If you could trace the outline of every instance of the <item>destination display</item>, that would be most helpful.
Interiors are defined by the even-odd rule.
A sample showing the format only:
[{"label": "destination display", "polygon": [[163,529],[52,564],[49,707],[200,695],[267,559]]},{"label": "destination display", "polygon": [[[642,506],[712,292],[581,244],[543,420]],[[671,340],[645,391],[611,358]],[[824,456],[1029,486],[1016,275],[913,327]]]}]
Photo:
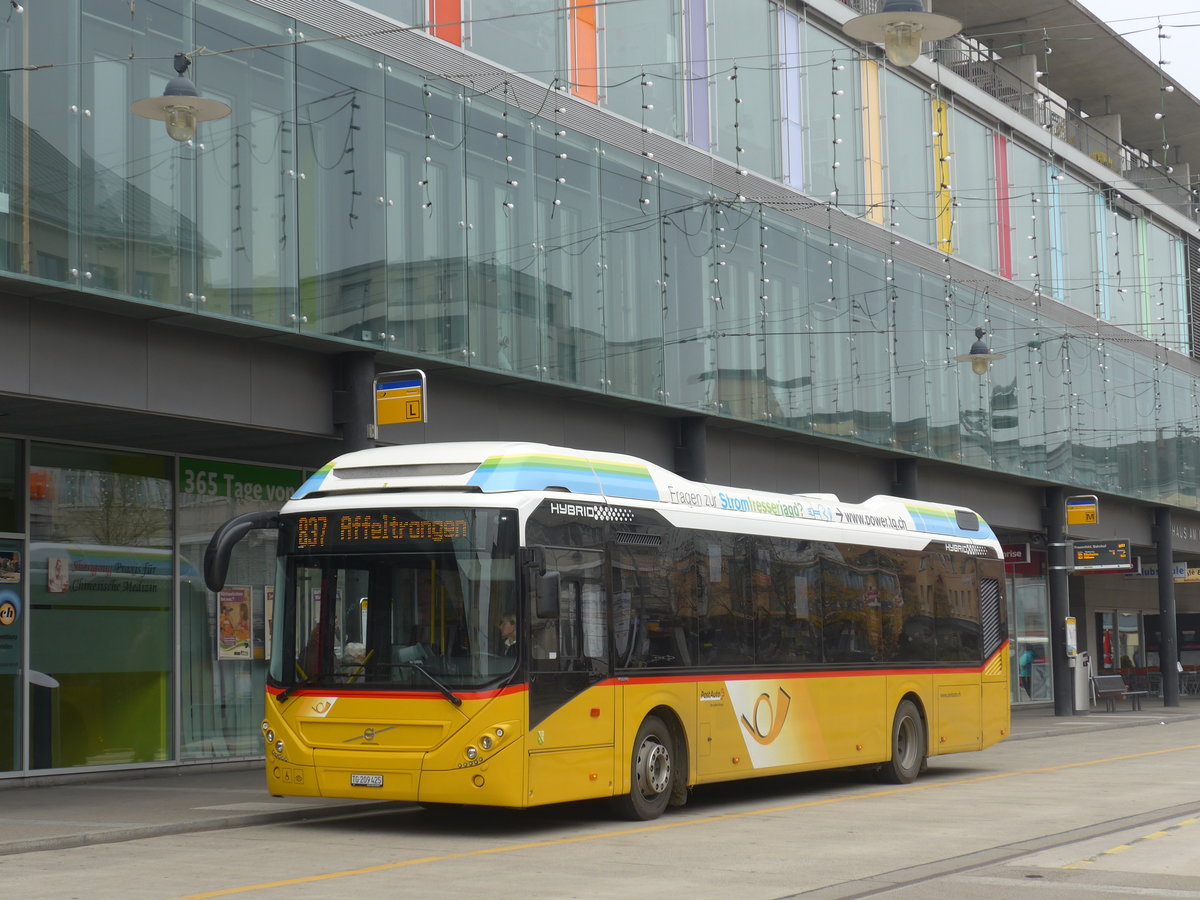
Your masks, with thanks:
[{"label": "destination display", "polygon": [[1113,540],[1107,541],[1073,542],[1074,570],[1079,571],[1090,572],[1130,572],[1136,568],[1136,560],[1131,554],[1129,540]]},{"label": "destination display", "polygon": [[471,521],[463,510],[400,511],[380,509],[317,513],[285,517],[283,522],[284,546],[291,552],[304,552],[338,550],[358,550],[385,545],[441,545],[467,539],[471,533]]}]

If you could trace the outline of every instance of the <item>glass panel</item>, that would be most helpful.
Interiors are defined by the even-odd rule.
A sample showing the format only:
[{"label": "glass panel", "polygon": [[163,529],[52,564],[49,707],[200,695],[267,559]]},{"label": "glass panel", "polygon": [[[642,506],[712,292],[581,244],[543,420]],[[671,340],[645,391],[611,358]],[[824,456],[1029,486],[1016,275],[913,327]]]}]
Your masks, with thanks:
[{"label": "glass panel", "polygon": [[169,717],[174,559],[171,552],[173,496],[168,460],[154,456],[37,444],[32,447],[30,476],[45,485],[44,495],[30,499],[30,677],[47,688],[30,734],[30,764],[33,769],[155,761],[170,758]]},{"label": "glass panel", "polygon": [[718,411],[745,420],[764,420],[767,414],[763,359],[764,308],[762,274],[761,224],[756,207],[749,204],[730,204],[712,203],[715,227],[714,306],[716,317],[716,367]]},{"label": "glass panel", "polygon": [[[548,304],[537,263],[538,217],[533,191],[534,164],[533,132],[528,115],[508,103],[507,86],[499,86],[492,96],[476,96],[467,108],[465,135],[466,157],[466,206],[471,362],[476,365],[515,371],[525,376],[559,378],[570,374],[570,354],[563,355],[567,365],[543,356],[544,304]],[[556,308],[569,321],[571,311],[558,301]]]},{"label": "glass panel", "polygon": [[[234,548],[225,589],[219,595],[206,591],[199,572],[209,537],[222,522],[244,513],[278,509],[302,482],[299,471],[184,458],[179,461],[180,596],[179,600],[181,728],[181,759],[256,755],[262,752],[258,723],[262,719],[265,671],[270,652],[274,593],[276,534],[260,530],[252,531]],[[248,640],[244,648],[227,640]],[[234,618],[248,612],[244,622]],[[229,620],[218,615],[228,611]]]},{"label": "glass panel", "polygon": [[1059,295],[1068,305],[1093,315],[1101,315],[1097,285],[1097,272],[1095,254],[1098,226],[1092,190],[1085,184],[1060,172],[1059,188],[1064,278],[1059,288]]},{"label": "glass panel", "polygon": [[[662,278],[660,203],[657,170],[650,162],[606,146],[601,152],[600,233],[606,331],[606,378],[614,392],[663,402],[663,346],[664,282]],[[585,229],[580,238],[590,235]]]},{"label": "glass panel", "polygon": [[426,80],[410,69],[394,64],[386,79],[387,101],[386,191],[389,334],[396,335],[396,348],[465,362],[467,358],[467,299],[465,269],[465,212],[462,133],[463,101],[455,86]]},{"label": "glass panel", "polygon": [[660,178],[662,273],[664,284],[665,399],[673,405],[716,412],[715,308],[714,235],[715,201],[705,201],[712,187],[674,173],[662,172]]},{"label": "glass panel", "polygon": [[203,94],[230,104],[234,111],[230,117],[204,125],[206,150],[197,156],[201,182],[199,201],[200,290],[206,297],[206,310],[277,326],[295,327],[298,323],[294,196],[295,179],[286,174],[295,167],[294,88],[293,48],[278,43],[288,21],[253,5],[233,5],[217,0],[205,0],[197,9],[197,41],[206,46],[271,46],[267,49],[221,55],[203,61]]},{"label": "glass panel", "polygon": [[756,541],[754,578],[752,584],[755,624],[756,663],[765,664],[815,663],[821,659],[821,619],[819,613],[819,597],[815,603],[810,596],[810,570],[814,567],[812,557],[813,549],[808,543],[765,538]]},{"label": "glass panel", "polygon": [[762,245],[763,277],[764,348],[763,373],[767,393],[766,414],[780,425],[805,430],[811,427],[811,376],[809,367],[811,306],[808,301],[804,276],[808,263],[808,247],[802,226],[794,219],[764,208],[760,233]]},{"label": "glass panel", "polygon": [[[132,27],[150,26],[136,38],[140,52],[148,59],[122,66],[109,63],[91,66],[82,81],[84,113],[81,206],[82,286],[123,293],[164,303],[196,307],[196,164],[209,131],[201,124],[193,142],[180,143],[169,137],[163,124],[130,114],[131,101],[161,95],[168,80],[175,75],[170,59],[183,46],[192,44],[190,17],[170,10],[154,17],[152,24],[141,18]],[[83,18],[83,59],[92,63],[130,56],[129,12],[90,4]],[[203,93],[204,82],[193,69],[188,74]]]},{"label": "glass panel", "polygon": [[465,8],[470,8],[470,21],[465,25],[463,46],[473,52],[544,83],[565,82],[567,77],[565,62],[565,10],[552,8],[542,0],[472,0]]},{"label": "glass panel", "polygon": [[297,47],[297,161],[301,311],[309,330],[355,341],[377,343],[386,340],[385,287],[382,263],[385,242],[384,207],[377,198],[384,193],[382,150],[382,73],[369,55],[344,42],[317,42]]},{"label": "glass panel", "polygon": [[765,61],[773,58],[776,51],[775,5],[767,3],[747,3],[742,0],[710,0],[710,13],[714,26],[712,30],[712,57],[715,61],[713,103],[715,153],[737,165],[771,177],[779,175],[778,144],[779,99],[777,73]]},{"label": "glass panel", "polygon": [[1049,253],[1051,243],[1045,220],[1046,177],[1042,160],[1017,145],[1009,143],[1010,210],[1012,225],[1013,281],[1030,289],[1041,288],[1044,276],[1049,279],[1051,272],[1049,268],[1043,269],[1041,255],[1043,251]]},{"label": "glass panel", "polygon": [[[540,235],[535,253],[532,247],[523,255],[530,260],[526,271],[540,280],[545,303],[542,357],[547,361],[550,378],[595,389],[607,390],[606,370],[607,310],[604,303],[601,241],[595,239],[600,230],[600,174],[596,142],[566,132],[555,122],[539,121],[536,125],[536,188],[522,192],[527,204],[534,202]],[[636,268],[629,275],[640,274]]]},{"label": "glass panel", "polygon": [[[22,541],[0,540],[0,772],[16,770],[22,767],[21,732],[23,725],[23,711],[22,682],[24,615],[24,584],[27,559]],[[42,685],[32,683],[31,696],[38,710],[43,709],[46,698]]]},{"label": "glass panel", "polygon": [[54,27],[29,27],[30,17],[15,14],[0,20],[0,46],[7,66],[33,66],[52,60],[59,64],[36,70],[0,73],[0,191],[7,201],[0,216],[0,264],[11,271],[56,282],[74,282],[80,278],[78,247],[79,221],[80,130],[85,118],[80,98],[81,71],[92,72],[97,66],[77,66],[80,16],[78,3],[68,0],[53,8]]},{"label": "glass panel", "polygon": [[[950,110],[952,161],[952,238],[956,253],[977,266],[992,272],[996,269],[995,194],[993,171],[993,142],[991,132],[981,124],[957,110]],[[905,190],[914,190],[910,183]]]},{"label": "glass panel", "polygon": [[885,280],[889,290],[888,300],[893,342],[889,359],[892,368],[894,435],[896,448],[910,453],[927,453],[930,445],[930,396],[926,388],[926,375],[930,367],[926,361],[925,330],[926,312],[932,308],[922,295],[920,273],[915,267],[891,260]]},{"label": "glass panel", "polygon": [[1045,559],[1044,553],[1034,552],[1033,557],[1034,563],[1021,567],[1031,572],[1014,572],[1010,578],[1010,594],[1012,598],[1013,643],[1018,692],[1014,699],[1019,701],[1052,699],[1050,652],[1046,615],[1048,607],[1045,578],[1041,570]]},{"label": "glass panel", "polygon": [[864,182],[861,110],[859,53],[817,28],[806,24],[802,34],[804,54],[804,109],[808,130],[805,148],[808,172],[804,189],[822,202],[828,201],[856,213],[863,213]]},{"label": "glass panel", "polygon": [[890,297],[890,286],[885,279],[888,268],[884,258],[875,251],[852,244],[849,248],[848,292],[852,300],[849,335],[845,336],[850,356],[851,388],[853,396],[854,436],[858,441],[875,446],[891,447],[893,438],[893,384],[889,358],[893,336],[890,316],[894,306]]},{"label": "glass panel", "polygon": [[602,102],[613,111],[643,126],[677,138],[683,138],[682,95],[685,83],[681,77],[678,3],[667,0],[644,0],[636,3],[608,4],[604,9],[603,45],[607,86],[602,89]]},{"label": "glass panel", "polygon": [[[886,159],[886,198],[890,205],[885,218],[898,232],[914,240],[927,244],[934,240],[933,187],[931,103],[928,93],[894,72],[886,71],[881,77],[881,91],[884,107],[883,128]],[[987,194],[980,188],[972,197],[977,202]]]}]

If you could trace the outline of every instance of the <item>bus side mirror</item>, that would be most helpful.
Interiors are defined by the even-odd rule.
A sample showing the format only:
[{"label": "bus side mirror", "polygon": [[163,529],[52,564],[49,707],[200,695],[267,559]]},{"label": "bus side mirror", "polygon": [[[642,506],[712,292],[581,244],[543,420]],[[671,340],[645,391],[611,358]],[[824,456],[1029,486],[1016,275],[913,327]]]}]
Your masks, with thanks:
[{"label": "bus side mirror", "polygon": [[280,518],[277,512],[255,512],[238,516],[221,525],[213,535],[206,549],[203,565],[205,583],[209,590],[215,593],[223,588],[227,574],[230,559],[234,546],[247,534],[252,530],[265,529],[278,530]]},{"label": "bus side mirror", "polygon": [[536,613],[539,618],[557,618],[559,614],[560,573],[555,571],[545,573],[539,578],[536,602]]}]

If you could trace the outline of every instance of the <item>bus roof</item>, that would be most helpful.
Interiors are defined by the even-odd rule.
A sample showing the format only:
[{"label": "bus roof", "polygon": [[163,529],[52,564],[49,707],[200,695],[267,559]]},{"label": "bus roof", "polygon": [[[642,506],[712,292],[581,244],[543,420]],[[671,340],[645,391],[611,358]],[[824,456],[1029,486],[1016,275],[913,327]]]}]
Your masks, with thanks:
[{"label": "bus roof", "polygon": [[994,533],[978,515],[963,507],[877,495],[859,504],[845,503],[832,494],[781,494],[691,482],[651,462],[624,454],[566,448],[531,442],[461,442],[405,445],[374,448],[343,455],[323,466],[298,489],[291,501],[407,491],[500,493],[519,492],[570,494],[605,501],[644,501],[665,511],[738,513],[770,519],[829,523],[867,530],[908,531],[979,541],[996,541]]}]

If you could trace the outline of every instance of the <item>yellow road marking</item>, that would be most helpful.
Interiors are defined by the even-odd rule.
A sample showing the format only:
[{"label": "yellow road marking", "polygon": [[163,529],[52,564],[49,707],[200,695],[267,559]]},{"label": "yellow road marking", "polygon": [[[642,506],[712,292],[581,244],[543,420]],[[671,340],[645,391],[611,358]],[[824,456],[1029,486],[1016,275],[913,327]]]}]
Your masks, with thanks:
[{"label": "yellow road marking", "polygon": [[1099,853],[1091,857],[1070,865],[1063,866],[1062,869],[1079,869],[1091,864],[1103,856],[1115,854],[1131,848],[1134,844],[1167,836],[1183,827],[1194,824],[1199,820],[1193,817],[1181,821],[1163,830],[1150,833],[1139,838],[1132,844],[1119,845]]},{"label": "yellow road marking", "polygon": [[[201,900],[394,870],[417,865],[546,847],[565,845],[716,823],[867,799],[873,799],[918,791],[984,783],[1018,776],[1046,773],[1189,751],[1200,750],[1200,745],[1188,745],[1108,758],[993,774],[944,782],[917,784],[849,796],[828,798],[747,811],[715,815],[678,821],[671,821],[601,833],[543,840],[419,858],[366,867],[230,888],[185,896],[180,900]],[[1194,818],[1185,820],[1180,824],[1192,824],[1198,820]],[[1128,849],[1126,844],[1117,849]]]}]

